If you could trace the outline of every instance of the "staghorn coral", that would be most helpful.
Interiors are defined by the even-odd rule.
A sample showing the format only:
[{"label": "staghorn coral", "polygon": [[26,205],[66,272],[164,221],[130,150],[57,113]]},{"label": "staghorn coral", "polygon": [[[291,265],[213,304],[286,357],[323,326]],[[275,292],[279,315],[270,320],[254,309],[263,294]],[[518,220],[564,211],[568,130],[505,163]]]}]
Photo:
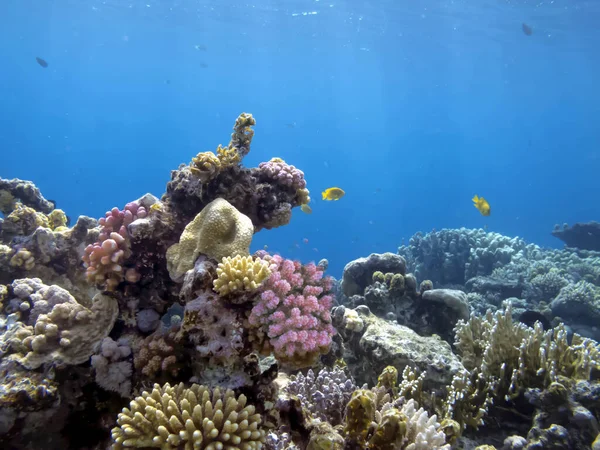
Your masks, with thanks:
[{"label": "staghorn coral", "polygon": [[255,413],[255,407],[247,404],[247,398],[243,395],[236,397],[233,391],[216,388],[211,392],[206,386],[194,384],[187,389],[182,383],[172,387],[168,383],[163,386],[155,384],[151,392],[144,391],[140,396],[131,401],[130,408],[124,408],[117,418],[118,427],[112,428],[113,450],[128,448],[160,448],[164,450],[177,449],[202,449],[207,450],[230,449],[250,450],[261,449],[265,438],[265,432],[261,426],[261,416]]},{"label": "staghorn coral", "polygon": [[249,252],[249,248],[254,232],[252,223],[248,217],[241,213],[226,200],[218,198],[206,206],[185,228],[177,244],[172,245],[167,251],[167,262],[170,275],[173,280],[180,280],[186,272],[194,267],[194,262],[201,253],[213,258],[219,260],[225,257],[239,255],[246,256]]},{"label": "staghorn coral", "polygon": [[320,354],[328,352],[335,330],[331,324],[330,311],[333,299],[328,293],[331,289],[332,282],[330,278],[323,278],[323,270],[312,263],[306,265],[290,260],[285,260],[277,255],[271,256],[258,252],[270,265],[271,275],[261,287],[261,295],[250,314],[249,323],[259,335],[263,337],[279,361],[298,367],[304,367],[312,364]]},{"label": "staghorn coral", "polygon": [[233,294],[239,291],[255,291],[270,275],[269,263],[259,258],[254,258],[251,256],[244,257],[237,254],[235,257],[224,257],[217,267],[217,277],[213,283],[213,289],[221,295],[226,295]]}]

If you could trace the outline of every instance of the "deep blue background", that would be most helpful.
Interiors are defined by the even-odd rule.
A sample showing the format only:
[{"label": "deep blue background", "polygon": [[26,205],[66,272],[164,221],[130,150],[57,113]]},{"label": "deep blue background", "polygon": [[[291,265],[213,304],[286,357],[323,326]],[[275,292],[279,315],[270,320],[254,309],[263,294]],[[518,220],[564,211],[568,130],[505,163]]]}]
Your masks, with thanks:
[{"label": "deep blue background", "polygon": [[[121,206],[149,191],[160,197],[171,170],[201,151],[214,150],[219,143],[227,144],[236,116],[251,111],[258,123],[247,167],[277,155],[305,171],[314,202],[311,217],[297,211],[288,227],[258,233],[253,244],[303,260],[329,258],[333,275],[338,276],[347,261],[374,251],[394,251],[415,232],[448,227],[483,227],[547,246],[561,246],[550,234],[555,223],[600,219],[600,123],[600,51],[600,2],[454,0],[324,1],[149,1],[34,1],[2,0],[0,10],[0,177],[31,179],[69,214],[99,216],[113,206]],[[320,191],[332,185],[343,187],[348,195],[339,202],[321,202]],[[492,206],[492,217],[482,217],[470,202],[474,193],[487,198]],[[36,55],[49,61],[47,70],[35,63]],[[524,21],[534,29],[529,37],[520,28]]]}]

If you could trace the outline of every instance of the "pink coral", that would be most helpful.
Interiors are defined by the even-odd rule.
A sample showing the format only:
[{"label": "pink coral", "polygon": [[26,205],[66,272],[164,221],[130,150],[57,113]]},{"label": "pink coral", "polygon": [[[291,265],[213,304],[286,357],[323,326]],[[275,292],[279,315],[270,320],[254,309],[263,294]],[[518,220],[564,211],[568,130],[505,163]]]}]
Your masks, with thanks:
[{"label": "pink coral", "polygon": [[333,299],[328,293],[332,285],[331,277],[323,277],[323,270],[313,263],[303,265],[297,261],[287,260],[277,255],[271,256],[259,253],[265,260],[269,261],[272,274],[262,286],[260,299],[252,309],[249,319],[250,325],[265,333],[275,355],[279,360],[291,363],[297,366],[311,365],[319,355],[328,351],[335,330],[331,324],[330,311]]},{"label": "pink coral", "polygon": [[296,190],[306,188],[306,182],[303,172],[292,165],[288,165],[286,162],[279,158],[274,158],[269,161],[260,163],[259,166],[260,173],[267,177],[274,180],[283,185],[291,187]]},{"label": "pink coral", "polygon": [[129,256],[129,234],[126,227],[136,219],[147,217],[147,210],[136,202],[129,202],[122,211],[115,207],[106,213],[104,218],[99,219],[99,223],[102,228],[99,234],[98,241],[86,247],[82,259],[86,268],[86,276],[89,282],[104,286],[106,290],[114,290],[119,283],[124,279],[130,282],[139,282],[139,273],[133,268],[126,269],[122,265]]}]

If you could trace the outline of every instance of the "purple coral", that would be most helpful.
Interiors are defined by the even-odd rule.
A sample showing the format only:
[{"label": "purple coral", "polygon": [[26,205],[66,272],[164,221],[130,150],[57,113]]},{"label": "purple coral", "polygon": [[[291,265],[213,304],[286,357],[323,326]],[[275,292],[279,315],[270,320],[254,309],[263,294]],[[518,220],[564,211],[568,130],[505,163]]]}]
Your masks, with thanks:
[{"label": "purple coral", "polygon": [[119,283],[124,279],[130,282],[139,282],[140,275],[135,268],[124,269],[123,264],[129,256],[129,234],[126,227],[136,219],[147,217],[147,210],[136,202],[129,202],[122,211],[115,207],[106,213],[104,218],[99,219],[101,230],[97,242],[86,247],[82,259],[86,268],[86,274],[88,281],[105,286],[105,290],[114,290]]},{"label": "purple coral", "polygon": [[259,170],[261,174],[268,178],[275,180],[282,185],[291,187],[297,190],[306,188],[306,182],[303,172],[292,165],[288,165],[286,162],[279,158],[273,158],[267,162],[263,162],[259,164]]},{"label": "purple coral", "polygon": [[331,290],[332,282],[330,277],[323,277],[323,269],[312,263],[303,265],[296,261],[284,259],[278,255],[271,256],[259,251],[261,257],[270,263],[271,276],[262,284],[260,298],[251,311],[249,323],[265,335],[276,357],[280,360],[299,366],[310,365],[322,353],[326,353],[329,349],[335,330],[331,323],[330,311],[333,299],[331,295],[325,294]]},{"label": "purple coral", "polygon": [[331,370],[323,369],[315,376],[314,372],[310,369],[305,377],[302,373],[292,377],[292,381],[287,385],[285,389],[289,394],[297,396],[305,408],[315,417],[334,426],[341,424],[343,420],[343,414],[352,394],[357,388],[352,379],[347,376],[343,370],[338,367]]}]

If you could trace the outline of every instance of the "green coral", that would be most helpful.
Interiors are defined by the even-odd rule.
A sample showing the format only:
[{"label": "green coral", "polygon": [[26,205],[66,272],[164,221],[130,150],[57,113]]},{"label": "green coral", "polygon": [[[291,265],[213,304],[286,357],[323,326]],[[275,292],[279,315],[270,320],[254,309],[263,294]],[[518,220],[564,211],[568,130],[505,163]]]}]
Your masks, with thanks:
[{"label": "green coral", "polygon": [[54,231],[62,231],[66,229],[68,221],[68,219],[64,211],[60,209],[55,209],[47,215],[50,230],[51,229]]},{"label": "green coral", "polygon": [[377,387],[381,387],[395,395],[398,389],[397,387],[398,381],[398,370],[393,366],[387,366],[378,377],[378,382]]},{"label": "green coral", "polygon": [[376,406],[376,397],[374,393],[369,390],[363,389],[359,389],[354,391],[351,398],[346,407],[346,424],[344,430],[347,440],[361,448],[365,448],[369,431],[370,424],[375,420]]}]

